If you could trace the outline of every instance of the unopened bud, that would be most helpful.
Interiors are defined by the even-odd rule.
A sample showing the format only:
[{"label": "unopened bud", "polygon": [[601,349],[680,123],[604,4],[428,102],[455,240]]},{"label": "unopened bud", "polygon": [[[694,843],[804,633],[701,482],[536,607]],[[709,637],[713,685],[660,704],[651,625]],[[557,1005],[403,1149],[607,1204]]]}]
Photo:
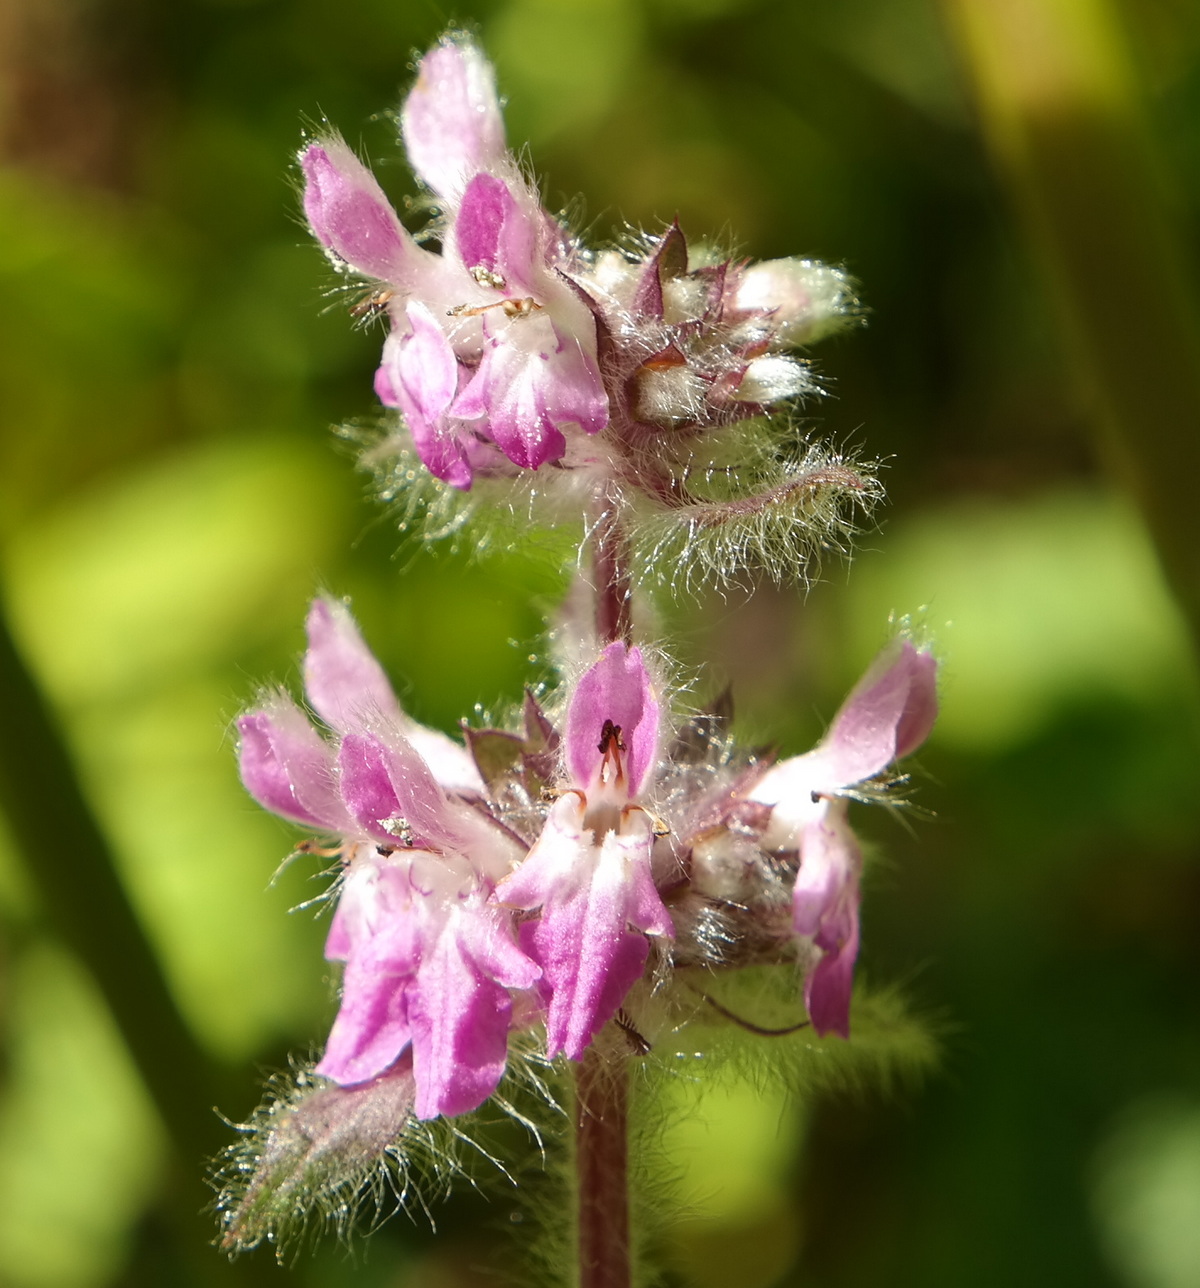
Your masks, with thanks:
[{"label": "unopened bud", "polygon": [[768,313],[780,343],[791,346],[813,343],[842,326],[852,316],[857,303],[847,275],[840,269],[802,258],[783,258],[752,265],[740,274],[732,297],[735,310]]}]

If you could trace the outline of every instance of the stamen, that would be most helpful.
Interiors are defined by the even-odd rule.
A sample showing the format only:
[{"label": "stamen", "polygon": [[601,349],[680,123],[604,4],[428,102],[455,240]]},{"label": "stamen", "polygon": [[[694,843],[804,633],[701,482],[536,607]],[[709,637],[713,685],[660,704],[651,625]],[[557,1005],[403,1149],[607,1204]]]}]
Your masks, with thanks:
[{"label": "stamen", "polygon": [[506,317],[511,318],[523,317],[542,309],[543,305],[530,296],[522,298],[510,298],[484,305],[472,307],[465,305],[455,306],[446,311],[448,316],[465,317],[474,317],[496,308],[502,309]]},{"label": "stamen", "polygon": [[395,291],[388,289],[382,289],[373,293],[367,298],[352,306],[348,311],[352,317],[359,318],[381,312],[396,295]]},{"label": "stamen", "polygon": [[625,778],[622,754],[627,749],[621,737],[621,727],[614,724],[611,719],[606,719],[602,727],[600,741],[597,747],[603,758],[600,773],[600,781],[606,785],[623,782]]}]

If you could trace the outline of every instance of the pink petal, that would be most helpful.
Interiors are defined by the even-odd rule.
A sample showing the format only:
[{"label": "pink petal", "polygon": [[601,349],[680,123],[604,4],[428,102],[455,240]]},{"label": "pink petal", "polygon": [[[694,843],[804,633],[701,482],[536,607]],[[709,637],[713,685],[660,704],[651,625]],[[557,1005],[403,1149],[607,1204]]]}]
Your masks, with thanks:
[{"label": "pink petal", "polygon": [[346,605],[331,598],[323,597],[314,600],[307,618],[308,649],[304,661],[305,687],[312,706],[330,727],[340,732],[363,729],[365,723],[381,718],[401,719],[400,708],[385,673],[365,643]]},{"label": "pink petal", "polygon": [[618,641],[610,644],[580,680],[571,699],[564,731],[567,761],[574,785],[587,789],[598,772],[603,758],[598,746],[606,720],[621,729],[628,795],[636,798],[653,770],[657,752],[660,711],[640,650]]},{"label": "pink petal", "polygon": [[321,1059],[314,1071],[344,1086],[366,1082],[382,1073],[397,1059],[411,1040],[407,998],[403,980],[352,961],[347,964],[343,982],[343,999]]},{"label": "pink petal", "polygon": [[487,346],[475,375],[456,400],[450,412],[466,420],[483,419],[483,429],[513,463],[530,470],[563,457],[567,444],[559,426],[577,423],[585,433],[596,433],[607,424],[607,400],[595,363],[573,337],[561,335],[545,315],[537,315],[486,321]]},{"label": "pink petal", "polygon": [[859,944],[859,873],[861,869],[861,853],[847,820],[846,801],[829,803],[824,817],[805,830],[801,848],[801,865],[793,897],[793,923],[797,934],[810,938],[823,955],[806,982],[806,1002],[816,1033],[834,1032],[849,1037],[849,1010],[854,966]]},{"label": "pink petal", "polygon": [[382,725],[375,732],[362,735],[349,734],[343,739],[339,755],[342,795],[358,823],[373,836],[396,845],[458,849],[466,835],[457,810],[453,809],[423,759],[394,726]]},{"label": "pink petal", "polygon": [[838,787],[850,786],[874,776],[898,757],[916,749],[929,733],[936,715],[936,662],[930,654],[921,652],[908,640],[897,640],[880,653],[840,710],[817,751],[826,765],[830,782]]},{"label": "pink petal", "polygon": [[859,946],[857,917],[855,918],[852,936],[839,946],[824,953],[806,981],[805,990],[806,1007],[815,1032],[821,1036],[831,1032],[848,1039],[850,1035],[850,1012],[854,968]]},{"label": "pink petal", "polygon": [[308,146],[299,157],[306,181],[303,202],[306,218],[319,241],[359,273],[398,285],[404,284],[414,271],[414,259],[423,254],[411,240],[373,176],[341,139],[335,135]]},{"label": "pink petal", "polygon": [[541,838],[519,869],[497,887],[495,898],[519,907],[542,907],[540,920],[521,927],[521,943],[543,970],[543,987],[550,996],[547,1018],[547,1053],[552,1057],[562,1051],[577,1060],[599,1030],[614,1015],[643,970],[648,953],[646,938],[637,931],[672,936],[674,927],[648,873],[653,838],[648,824],[636,825],[629,834],[607,833],[599,847],[583,828],[582,804],[572,794],[555,803]]},{"label": "pink petal", "polygon": [[366,1081],[384,1071],[408,1044],[411,1034],[408,1012],[408,985],[419,963],[421,948],[414,908],[414,893],[409,874],[411,856],[395,860],[382,856],[366,855],[350,863],[326,946],[326,959],[345,961],[341,1006],[317,1072],[345,1085]]},{"label": "pink petal", "polygon": [[447,414],[457,392],[459,368],[455,353],[432,313],[418,301],[410,301],[406,309],[411,331],[404,335],[393,331],[384,344],[382,363],[376,377],[375,389],[383,404],[402,410],[419,456],[431,473],[458,488],[469,491],[473,473],[458,431],[450,424]]},{"label": "pink petal", "polygon": [[501,928],[502,910],[481,905],[453,908],[435,942],[425,945],[416,986],[410,996],[415,1070],[418,1088],[416,1115],[423,1119],[473,1110],[494,1092],[505,1069],[512,1003],[508,988],[529,988],[540,977],[539,967],[523,954]]},{"label": "pink petal", "polygon": [[293,820],[332,831],[341,831],[349,821],[338,797],[330,750],[303,713],[288,696],[280,695],[263,708],[239,717],[239,768],[243,783],[252,796],[268,810]]},{"label": "pink petal", "polygon": [[449,36],[423,57],[417,80],[404,105],[401,118],[402,134],[412,168],[426,185],[441,196],[455,197],[472,174],[497,164],[505,155],[504,128],[491,65],[471,42],[462,36]]},{"label": "pink petal", "polygon": [[454,234],[461,259],[468,269],[480,268],[499,275],[505,282],[503,289],[510,297],[532,289],[538,232],[541,226],[541,212],[536,207],[529,211],[523,209],[505,182],[489,174],[479,173],[472,178],[464,193],[454,226]]}]

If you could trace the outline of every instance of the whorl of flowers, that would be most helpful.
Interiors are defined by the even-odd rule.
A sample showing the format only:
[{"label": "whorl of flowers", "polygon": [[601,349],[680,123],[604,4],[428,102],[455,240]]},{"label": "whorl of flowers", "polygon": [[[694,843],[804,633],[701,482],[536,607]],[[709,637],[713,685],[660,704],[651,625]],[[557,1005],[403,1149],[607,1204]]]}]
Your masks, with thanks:
[{"label": "whorl of flowers", "polygon": [[842,270],[797,257],[754,264],[691,246],[678,224],[643,240],[639,250],[591,250],[546,209],[507,146],[492,68],[466,37],[450,35],[424,57],[399,119],[409,161],[437,211],[437,251],[417,241],[399,219],[372,175],[336,133],[315,138],[301,153],[305,215],[336,269],[361,281],[366,292],[354,312],[383,315],[389,324],[374,388],[383,404],[400,412],[391,432],[371,453],[389,492],[388,473],[409,474],[413,453],[430,475],[460,492],[499,480],[520,480],[558,511],[597,499],[620,512],[644,547],[674,545],[676,554],[736,577],[748,544],[778,578],[795,571],[798,553],[842,540],[854,512],[875,500],[878,485],[860,466],[801,439],[787,414],[800,397],[821,392],[808,364],[792,352],[828,335],[857,316],[851,284]]},{"label": "whorl of flowers", "polygon": [[686,1006],[688,968],[715,974],[751,964],[796,962],[805,974],[805,1002],[815,1032],[849,1036],[853,966],[858,951],[859,851],[847,819],[847,804],[925,740],[937,710],[933,657],[903,638],[884,651],[848,699],[817,749],[776,763],[739,753],[705,721],[679,724],[642,651],[619,641],[604,646],[566,694],[557,721],[528,695],[522,730],[468,730],[466,748],[409,720],[343,604],[319,598],[309,613],[304,681],[320,730],[286,694],[271,694],[238,721],[242,781],[262,806],[317,833],[305,848],[337,857],[340,869],[325,956],[344,965],[341,1007],[315,1073],[357,1097],[312,1096],[313,1108],[283,1116],[251,1171],[252,1185],[228,1210],[232,1239],[252,1243],[273,1228],[259,1217],[264,1165],[313,1133],[304,1114],[316,1114],[327,1133],[329,1111],[373,1113],[376,1093],[395,1115],[397,1136],[408,1122],[458,1115],[481,1106],[499,1088],[514,1035],[523,1059],[579,1058],[614,1017],[635,1043],[650,1043],[665,1008]]}]

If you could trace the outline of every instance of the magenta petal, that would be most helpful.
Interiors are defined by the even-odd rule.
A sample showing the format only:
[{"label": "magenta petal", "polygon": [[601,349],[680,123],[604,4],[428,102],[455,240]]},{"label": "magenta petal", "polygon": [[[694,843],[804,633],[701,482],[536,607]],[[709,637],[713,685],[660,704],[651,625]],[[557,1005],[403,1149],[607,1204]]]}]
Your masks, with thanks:
[{"label": "magenta petal", "polygon": [[416,1112],[420,1118],[459,1114],[475,1108],[494,1092],[504,1071],[512,1006],[508,988],[529,988],[541,975],[539,967],[521,952],[502,927],[509,919],[497,908],[480,904],[453,908],[435,944],[427,945],[410,1003],[418,1094]]},{"label": "magenta petal", "polygon": [[852,934],[838,946],[826,951],[806,981],[805,990],[806,1007],[815,1032],[822,1036],[831,1032],[848,1039],[850,1035],[850,1008],[852,993],[854,968],[859,946],[857,916],[854,921]]},{"label": "magenta petal", "polygon": [[329,1037],[324,1054],[314,1071],[343,1085],[352,1085],[368,1081],[383,1072],[394,1062],[411,1040],[405,981],[351,960],[347,965],[343,982],[343,1000]]},{"label": "magenta petal", "polygon": [[341,831],[347,822],[333,775],[331,752],[302,711],[288,698],[281,695],[261,710],[251,712],[239,718],[239,767],[242,780],[249,793],[265,808],[284,817],[332,831]]},{"label": "magenta petal", "polygon": [[306,216],[319,241],[358,272],[393,284],[402,285],[413,271],[412,258],[422,253],[412,242],[373,176],[339,137],[332,136],[305,148],[300,159],[306,182],[303,201]]},{"label": "magenta petal", "polygon": [[647,940],[638,930],[671,936],[674,927],[648,874],[652,837],[648,825],[627,836],[608,832],[599,847],[583,828],[582,806],[570,795],[555,804],[539,842],[516,871],[497,886],[495,898],[519,907],[542,907],[540,920],[521,926],[521,944],[543,969],[543,987],[550,996],[547,1017],[547,1051],[550,1057],[562,1052],[577,1060],[602,1026],[614,1015],[643,970],[648,953]]},{"label": "magenta petal", "polygon": [[523,210],[507,184],[492,175],[481,173],[474,176],[465,190],[455,223],[454,233],[458,250],[464,265],[469,269],[481,267],[500,276],[505,282],[504,289],[509,296],[531,289],[541,213],[536,210],[533,215]]},{"label": "magenta petal", "polygon": [[[390,776],[387,753],[377,738],[372,735],[349,734],[342,739],[338,759],[342,797],[359,827],[383,844],[398,843],[400,839],[396,830],[401,821],[408,823]],[[424,837],[413,837],[419,841]]]},{"label": "magenta petal", "polygon": [[400,718],[400,709],[390,684],[382,668],[365,643],[352,616],[344,604],[330,598],[322,597],[314,600],[307,618],[308,649],[304,661],[305,687],[312,706],[326,723],[339,732],[358,730],[379,717]]},{"label": "magenta petal", "polygon": [[505,1069],[512,1002],[507,990],[485,977],[461,951],[452,934],[443,934],[422,961],[419,991],[413,991],[412,1008],[414,1073],[417,1081],[416,1116],[423,1119],[466,1112],[477,1107],[495,1091]]},{"label": "magenta petal", "polygon": [[566,721],[565,744],[568,765],[574,784],[586,789],[599,769],[603,757],[598,747],[606,720],[619,727],[626,750],[625,761],[629,797],[638,795],[654,767],[657,751],[660,711],[640,650],[618,641],[610,644],[579,681],[571,700]]},{"label": "magenta petal", "polygon": [[455,196],[470,175],[499,163],[505,153],[504,128],[491,65],[468,40],[454,36],[445,38],[421,60],[418,79],[404,105],[401,118],[402,134],[413,170],[436,194]]},{"label": "magenta petal", "polygon": [[880,653],[843,705],[817,751],[827,768],[830,782],[844,787],[860,782],[881,771],[898,756],[914,750],[929,732],[936,714],[935,662],[931,655],[919,652],[910,641],[900,639]]}]

